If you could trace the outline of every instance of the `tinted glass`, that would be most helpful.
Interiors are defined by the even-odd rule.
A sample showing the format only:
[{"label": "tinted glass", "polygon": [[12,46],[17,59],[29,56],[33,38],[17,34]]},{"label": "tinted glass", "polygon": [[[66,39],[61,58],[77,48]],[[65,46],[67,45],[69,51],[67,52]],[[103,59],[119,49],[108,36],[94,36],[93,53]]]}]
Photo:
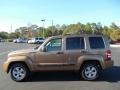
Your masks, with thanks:
[{"label": "tinted glass", "polygon": [[82,37],[70,37],[72,38],[67,38],[66,41],[66,48],[67,50],[80,49],[84,49],[84,38]]},{"label": "tinted glass", "polygon": [[104,42],[102,37],[89,37],[90,48],[93,49],[101,49],[105,48]]}]

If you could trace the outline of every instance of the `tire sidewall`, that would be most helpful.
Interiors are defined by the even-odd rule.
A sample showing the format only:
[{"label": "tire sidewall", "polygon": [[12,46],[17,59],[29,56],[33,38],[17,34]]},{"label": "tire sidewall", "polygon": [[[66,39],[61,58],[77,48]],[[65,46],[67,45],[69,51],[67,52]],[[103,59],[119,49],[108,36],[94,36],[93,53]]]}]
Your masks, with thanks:
[{"label": "tire sidewall", "polygon": [[[85,64],[82,69],[81,71],[81,75],[84,80],[92,81],[97,79],[99,76],[100,70],[96,64]],[[96,68],[97,72],[96,76],[94,78],[90,78],[86,77],[85,73],[85,69],[88,67],[91,66],[95,68]]]},{"label": "tire sidewall", "polygon": [[[17,82],[25,81],[27,78],[29,74],[29,72],[27,68],[24,64],[13,64],[10,69],[10,75],[11,79]],[[25,70],[25,74],[24,78],[19,80],[14,77],[12,71],[13,73],[13,69],[16,67],[20,67],[24,69],[22,70]]]}]

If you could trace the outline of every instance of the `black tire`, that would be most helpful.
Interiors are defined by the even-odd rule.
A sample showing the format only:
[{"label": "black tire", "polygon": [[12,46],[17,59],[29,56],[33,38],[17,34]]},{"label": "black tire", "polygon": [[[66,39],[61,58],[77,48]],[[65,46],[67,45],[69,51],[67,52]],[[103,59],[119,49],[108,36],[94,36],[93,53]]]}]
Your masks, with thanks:
[{"label": "black tire", "polygon": [[82,68],[80,71],[80,73],[83,79],[88,81],[92,81],[97,79],[99,76],[100,71],[99,67],[95,64],[90,63],[92,64],[88,63],[86,63]]},{"label": "black tire", "polygon": [[21,82],[26,80],[27,79],[29,75],[29,71],[26,65],[21,63],[17,63],[13,64],[10,68],[10,75],[11,79],[17,82]]}]

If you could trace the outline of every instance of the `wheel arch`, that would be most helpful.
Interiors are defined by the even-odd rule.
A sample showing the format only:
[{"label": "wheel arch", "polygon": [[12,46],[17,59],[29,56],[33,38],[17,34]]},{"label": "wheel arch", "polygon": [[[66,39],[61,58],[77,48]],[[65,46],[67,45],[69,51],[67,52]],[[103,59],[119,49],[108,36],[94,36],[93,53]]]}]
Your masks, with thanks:
[{"label": "wheel arch", "polygon": [[10,62],[7,70],[7,73],[9,73],[10,69],[13,64],[19,64],[17,63],[24,64],[26,66],[29,71],[30,71],[30,69],[27,63],[23,61],[12,61],[14,62]]},{"label": "wheel arch", "polygon": [[100,68],[98,69],[102,70],[102,67],[100,61],[95,59],[89,60],[91,59],[87,60],[84,60],[81,64],[79,70],[81,70],[85,64],[95,64]]}]

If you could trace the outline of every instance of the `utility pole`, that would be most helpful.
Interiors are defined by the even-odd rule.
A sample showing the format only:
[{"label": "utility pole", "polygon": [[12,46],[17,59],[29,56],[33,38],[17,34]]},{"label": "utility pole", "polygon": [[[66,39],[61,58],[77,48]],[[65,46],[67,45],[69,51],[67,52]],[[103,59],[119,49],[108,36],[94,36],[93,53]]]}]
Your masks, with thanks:
[{"label": "utility pole", "polygon": [[44,33],[45,35],[44,29],[44,25],[45,19],[40,20],[43,22],[43,38],[45,38]]},{"label": "utility pole", "polygon": [[10,27],[10,31],[12,34],[12,23]]},{"label": "utility pole", "polygon": [[52,20],[52,37],[53,35],[54,30],[53,23],[53,18]]}]

